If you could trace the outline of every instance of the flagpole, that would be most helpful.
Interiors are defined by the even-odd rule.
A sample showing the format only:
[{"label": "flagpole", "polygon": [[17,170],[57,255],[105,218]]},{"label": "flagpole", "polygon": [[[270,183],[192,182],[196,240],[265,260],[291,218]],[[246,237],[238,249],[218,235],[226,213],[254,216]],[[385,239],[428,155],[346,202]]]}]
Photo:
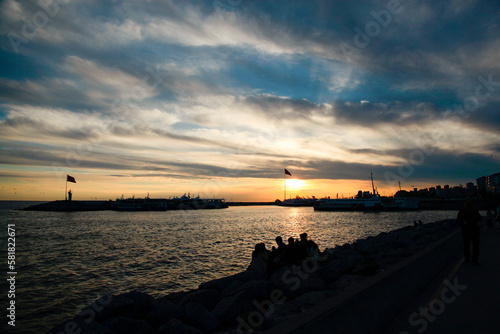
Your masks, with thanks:
[{"label": "flagpole", "polygon": [[66,176],[66,181],[65,196],[65,201],[67,201],[67,178]]},{"label": "flagpole", "polygon": [[284,171],[284,200],[286,200],[286,168]]}]

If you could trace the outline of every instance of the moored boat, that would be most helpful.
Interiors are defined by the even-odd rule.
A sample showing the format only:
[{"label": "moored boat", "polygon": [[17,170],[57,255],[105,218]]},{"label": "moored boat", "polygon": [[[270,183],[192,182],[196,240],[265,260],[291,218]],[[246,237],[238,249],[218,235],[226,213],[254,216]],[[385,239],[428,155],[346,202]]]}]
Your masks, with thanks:
[{"label": "moored boat", "polygon": [[309,207],[314,206],[317,200],[314,196],[311,198],[306,198],[297,196],[297,197],[289,199],[283,201],[278,204],[279,206],[294,207],[305,207],[303,206]]},{"label": "moored boat", "polygon": [[322,199],[317,202],[314,207],[314,211],[386,211],[409,210],[414,210],[418,209],[419,199],[394,198],[382,197],[376,194],[369,198],[365,198],[357,199],[359,198],[341,199]]},{"label": "moored boat", "polygon": [[149,197],[144,198],[123,198],[118,199],[111,205],[111,209],[117,211],[155,211],[178,210],[218,209],[220,209],[228,207],[224,199],[205,199],[198,197],[191,197],[188,195],[184,195],[181,197],[177,197],[170,199],[153,199]]},{"label": "moored boat", "polygon": [[327,199],[319,199],[314,206],[314,211],[389,211],[418,210],[419,199],[415,198],[407,199],[408,198],[388,197],[381,197],[377,192],[373,182],[373,174],[371,177],[373,193],[365,192],[358,192],[357,198]]}]

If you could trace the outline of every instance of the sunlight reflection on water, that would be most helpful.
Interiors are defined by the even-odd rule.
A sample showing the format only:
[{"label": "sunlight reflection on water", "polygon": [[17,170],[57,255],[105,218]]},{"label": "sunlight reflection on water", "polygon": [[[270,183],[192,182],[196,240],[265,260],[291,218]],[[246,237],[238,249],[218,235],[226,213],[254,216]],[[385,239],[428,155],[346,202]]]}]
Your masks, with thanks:
[{"label": "sunlight reflection on water", "polygon": [[[15,223],[17,230],[18,308],[19,326],[28,332],[48,330],[107,292],[119,293],[136,289],[158,297],[173,292],[195,288],[202,282],[236,273],[247,268],[255,242],[265,242],[270,249],[277,234],[286,239],[291,236],[296,238],[304,231],[323,249],[412,224],[414,219],[429,222],[455,217],[455,211],[390,212],[382,213],[342,212],[314,212],[312,208],[290,208],[271,206],[233,207],[222,210],[151,212],[91,212],[69,213],[17,211],[3,209],[1,213],[8,223]],[[1,246],[3,251],[5,241],[5,237]]]}]

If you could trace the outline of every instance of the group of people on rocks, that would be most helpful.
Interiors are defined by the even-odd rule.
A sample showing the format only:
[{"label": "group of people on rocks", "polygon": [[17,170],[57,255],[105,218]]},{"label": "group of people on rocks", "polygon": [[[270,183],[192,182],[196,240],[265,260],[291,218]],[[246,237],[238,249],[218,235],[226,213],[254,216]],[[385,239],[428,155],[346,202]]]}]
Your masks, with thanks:
[{"label": "group of people on rocks", "polygon": [[293,265],[308,257],[318,260],[324,253],[319,251],[319,247],[313,240],[309,239],[307,233],[302,233],[297,241],[294,237],[288,238],[288,244],[285,244],[282,237],[278,236],[275,238],[276,246],[272,246],[272,250],[268,250],[263,242],[255,244],[255,249],[252,253],[252,259],[248,269],[256,272],[264,278],[268,277],[281,266],[286,265]]}]

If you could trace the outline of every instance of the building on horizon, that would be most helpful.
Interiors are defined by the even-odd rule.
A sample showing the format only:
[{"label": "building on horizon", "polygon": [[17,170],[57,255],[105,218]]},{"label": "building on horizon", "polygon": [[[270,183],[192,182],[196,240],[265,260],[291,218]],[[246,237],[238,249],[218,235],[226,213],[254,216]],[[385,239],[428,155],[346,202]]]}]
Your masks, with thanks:
[{"label": "building on horizon", "polygon": [[496,173],[491,175],[478,178],[476,180],[477,187],[479,191],[484,191],[497,194],[500,194],[500,173]]}]

